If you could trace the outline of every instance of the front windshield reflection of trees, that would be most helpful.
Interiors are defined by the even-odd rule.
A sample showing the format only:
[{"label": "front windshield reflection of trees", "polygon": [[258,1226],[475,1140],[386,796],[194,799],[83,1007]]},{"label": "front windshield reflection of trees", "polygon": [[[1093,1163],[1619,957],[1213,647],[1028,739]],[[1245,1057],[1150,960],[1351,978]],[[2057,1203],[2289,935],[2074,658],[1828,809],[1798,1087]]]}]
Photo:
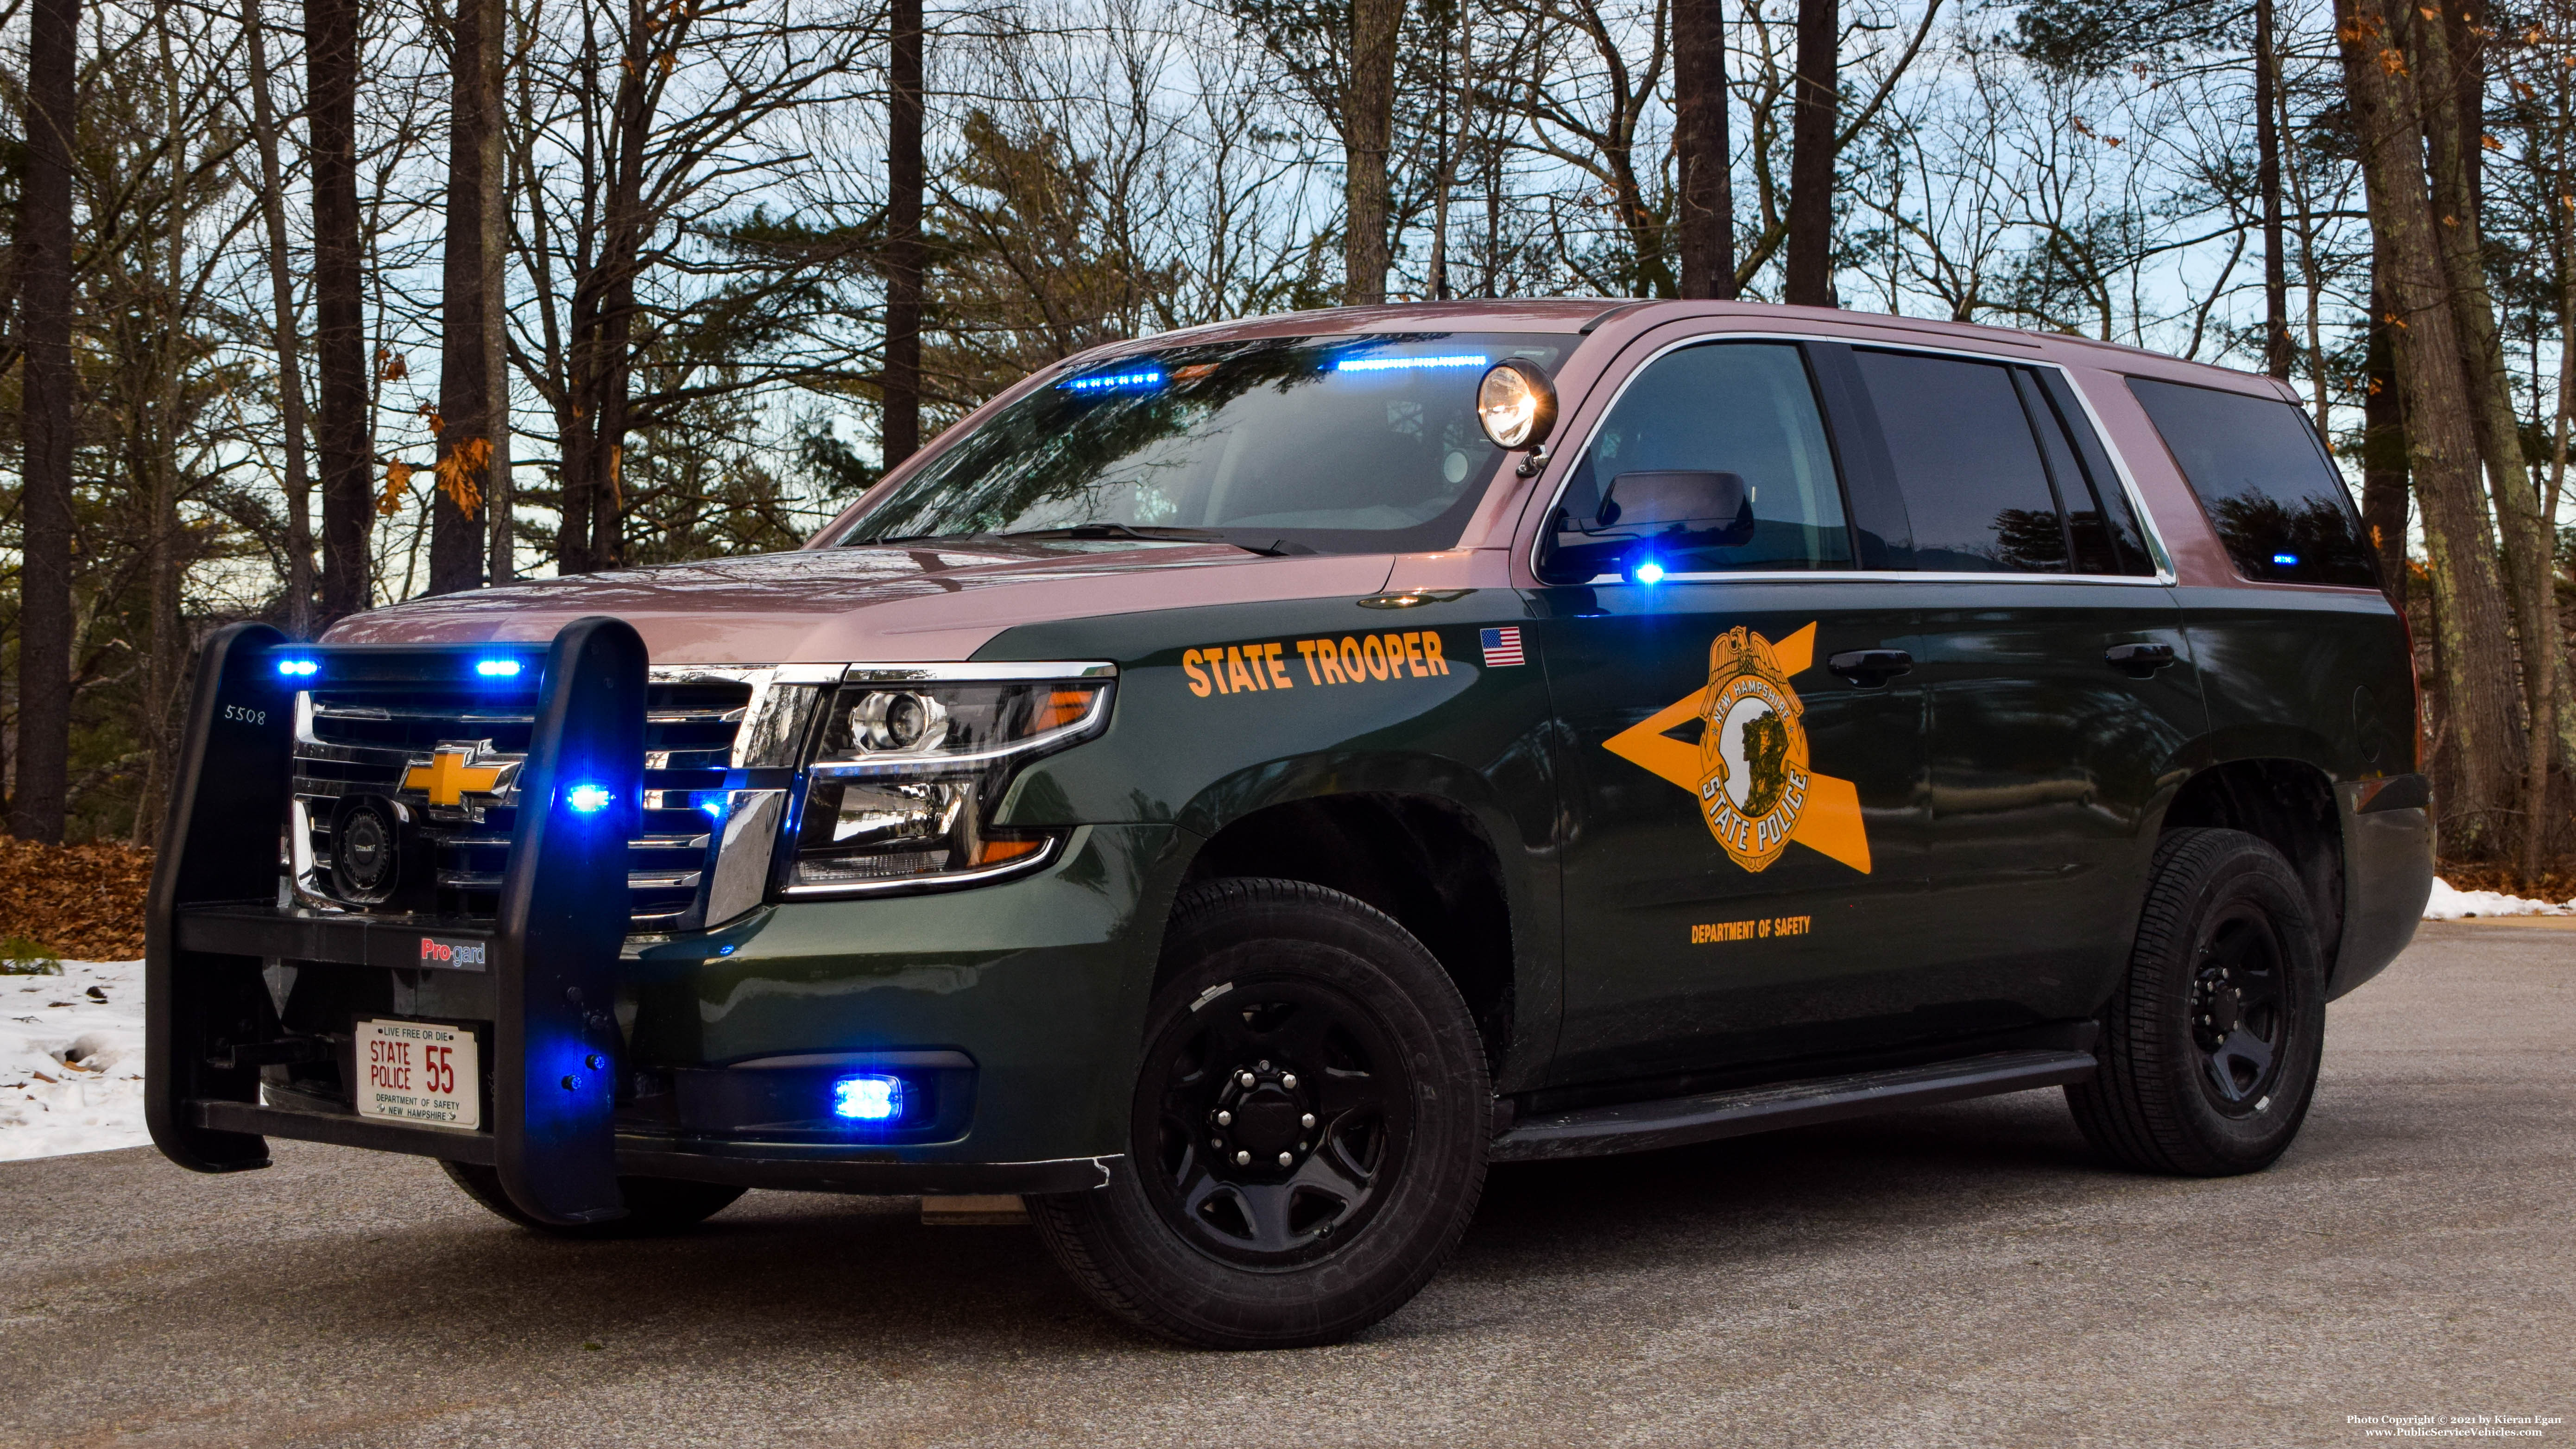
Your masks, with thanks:
[{"label": "front windshield reflection of trees", "polygon": [[[1502,454],[1483,435],[1473,407],[1477,385],[1489,363],[1518,355],[1553,370],[1562,338],[1487,334],[1407,334],[1271,340],[1140,352],[1054,380],[962,437],[852,527],[843,542],[857,544],[926,538],[1043,535],[1212,539],[1266,551],[1373,552],[1452,547]],[[1074,391],[1069,382],[1158,371],[1155,382]],[[1350,362],[1396,364],[1409,358],[1419,365],[1346,370]]]}]

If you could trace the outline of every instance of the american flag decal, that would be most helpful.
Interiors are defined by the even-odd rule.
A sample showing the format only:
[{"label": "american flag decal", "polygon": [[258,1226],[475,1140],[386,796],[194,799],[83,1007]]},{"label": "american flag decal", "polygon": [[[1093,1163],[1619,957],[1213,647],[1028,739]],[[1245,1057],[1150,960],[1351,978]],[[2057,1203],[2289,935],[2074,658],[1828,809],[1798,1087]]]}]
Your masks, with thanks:
[{"label": "american flag decal", "polygon": [[1484,664],[1488,667],[1519,666],[1525,663],[1519,627],[1481,628],[1480,639]]}]

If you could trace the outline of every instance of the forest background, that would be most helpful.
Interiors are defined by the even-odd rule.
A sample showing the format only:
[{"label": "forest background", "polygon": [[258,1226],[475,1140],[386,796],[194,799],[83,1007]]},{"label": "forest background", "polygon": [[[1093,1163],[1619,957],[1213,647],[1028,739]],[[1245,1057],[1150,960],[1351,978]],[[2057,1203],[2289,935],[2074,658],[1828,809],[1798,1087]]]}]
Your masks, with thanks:
[{"label": "forest background", "polygon": [[1212,320],[1347,302],[1483,296],[1740,296],[2081,334],[2289,379],[2339,457],[2415,635],[2447,857],[2537,886],[2570,849],[2569,530],[2560,524],[2576,372],[2576,0],[2025,0],[955,0],[259,0],[0,0],[0,569],[0,738],[10,832],[31,842],[153,840],[195,645],[223,622],[258,616],[305,637],[363,607],[520,578],[789,547],[927,437],[1027,371],[1089,345]]}]

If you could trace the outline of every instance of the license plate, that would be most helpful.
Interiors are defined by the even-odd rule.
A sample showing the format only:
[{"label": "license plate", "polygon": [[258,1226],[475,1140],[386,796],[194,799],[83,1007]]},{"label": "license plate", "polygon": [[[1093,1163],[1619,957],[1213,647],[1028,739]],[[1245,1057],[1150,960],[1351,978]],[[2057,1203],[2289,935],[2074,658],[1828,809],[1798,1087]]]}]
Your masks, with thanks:
[{"label": "license plate", "polygon": [[356,1102],[360,1116],[413,1124],[472,1129],[480,1127],[479,1056],[475,1036],[463,1027],[397,1020],[361,1020],[355,1030]]}]

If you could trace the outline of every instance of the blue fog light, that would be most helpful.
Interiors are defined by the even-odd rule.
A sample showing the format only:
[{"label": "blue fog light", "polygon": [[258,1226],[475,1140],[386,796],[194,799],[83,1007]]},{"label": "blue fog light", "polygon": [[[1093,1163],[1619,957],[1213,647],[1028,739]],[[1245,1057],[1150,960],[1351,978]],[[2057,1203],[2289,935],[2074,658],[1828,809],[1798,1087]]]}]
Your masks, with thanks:
[{"label": "blue fog light", "polygon": [[903,1106],[904,1084],[900,1078],[887,1075],[868,1074],[843,1077],[833,1083],[833,1111],[836,1116],[853,1120],[879,1122],[891,1120],[901,1115]]},{"label": "blue fog light", "polygon": [[522,663],[514,658],[482,659],[475,664],[476,674],[489,678],[506,678],[518,676],[522,670]]},{"label": "blue fog light", "polygon": [[574,784],[564,791],[563,799],[574,811],[585,814],[596,813],[608,807],[614,800],[614,793],[605,786],[591,783]]},{"label": "blue fog light", "polygon": [[2281,567],[2296,567],[2300,562],[2300,557],[2293,553],[2276,553],[2271,556],[2271,560],[2274,565]]},{"label": "blue fog light", "polygon": [[318,661],[308,658],[290,658],[280,660],[277,667],[280,675],[292,677],[307,677],[318,673]]},{"label": "blue fog light", "polygon": [[1637,563],[1632,570],[1632,578],[1639,584],[1652,585],[1660,582],[1666,576],[1666,571],[1660,563],[1650,559]]}]

